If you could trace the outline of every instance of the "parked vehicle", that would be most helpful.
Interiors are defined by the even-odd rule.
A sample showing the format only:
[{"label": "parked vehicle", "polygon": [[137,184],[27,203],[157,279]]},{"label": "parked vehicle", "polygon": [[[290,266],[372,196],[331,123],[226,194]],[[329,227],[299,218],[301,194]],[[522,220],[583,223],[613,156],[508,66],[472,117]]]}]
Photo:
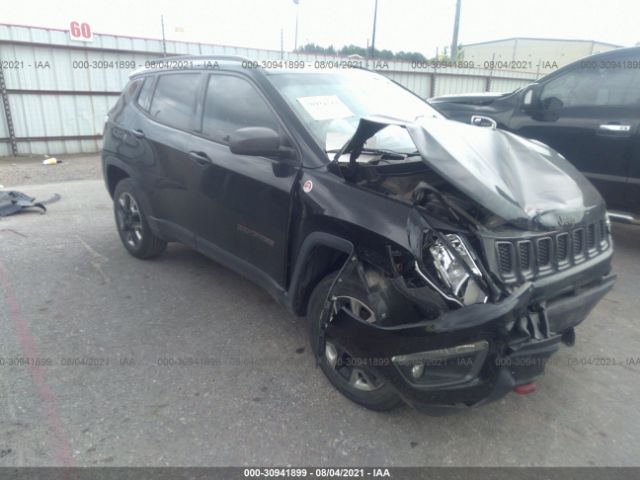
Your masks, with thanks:
[{"label": "parked vehicle", "polygon": [[496,122],[498,127],[543,142],[559,152],[593,183],[605,199],[613,219],[640,224],[640,48],[626,48],[595,55],[570,64],[546,76],[525,88],[503,95],[471,94],[447,95],[430,99],[430,104],[449,119],[470,123],[474,116],[479,123],[486,117]]},{"label": "parked vehicle", "polygon": [[383,76],[364,70],[265,70],[246,60],[232,57],[190,57],[177,59],[188,66],[178,71],[170,66],[135,72],[106,121],[102,159],[106,186],[113,199],[117,228],[124,247],[136,258],[150,258],[161,253],[168,242],[181,242],[250,278],[297,315],[309,318],[311,347],[320,367],[335,387],[350,399],[371,409],[386,410],[404,402],[433,413],[480,405],[515,391],[526,394],[560,344],[573,345],[575,328],[615,283],[609,268],[613,250],[603,199],[588,181],[556,152],[541,144],[504,131],[445,120],[423,100]]}]

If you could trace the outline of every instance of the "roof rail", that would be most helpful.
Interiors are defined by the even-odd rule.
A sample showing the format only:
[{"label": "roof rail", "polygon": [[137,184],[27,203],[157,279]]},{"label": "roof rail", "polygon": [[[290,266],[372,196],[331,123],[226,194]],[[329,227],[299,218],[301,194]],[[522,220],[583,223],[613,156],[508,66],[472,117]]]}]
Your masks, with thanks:
[{"label": "roof rail", "polygon": [[166,60],[169,59],[173,60],[186,59],[209,60],[220,60],[243,61],[250,61],[253,60],[247,57],[237,55],[217,54],[199,54],[197,55],[186,54],[182,55],[171,55],[154,59],[156,61]]},{"label": "roof rail", "polygon": [[[160,57],[149,60],[146,62],[156,62],[161,65],[163,61],[168,62],[173,62],[183,60],[191,60],[197,62],[201,62],[204,64],[205,61],[238,61],[236,62],[253,61],[246,57],[235,55],[214,54],[212,55],[176,55],[164,57]],[[128,75],[128,78],[150,71],[166,70],[164,69],[142,67],[135,70]],[[196,63],[194,67],[198,66]],[[172,69],[168,67],[167,70]]]}]

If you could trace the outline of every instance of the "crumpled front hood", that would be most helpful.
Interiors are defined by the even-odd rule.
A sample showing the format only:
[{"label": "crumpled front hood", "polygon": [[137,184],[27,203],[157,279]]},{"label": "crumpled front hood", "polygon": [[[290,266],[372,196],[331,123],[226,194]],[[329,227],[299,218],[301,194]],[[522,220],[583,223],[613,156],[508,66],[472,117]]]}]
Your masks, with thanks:
[{"label": "crumpled front hood", "polygon": [[586,216],[603,215],[605,210],[604,202],[599,194],[583,175],[558,153],[541,143],[523,138],[502,130],[473,126],[437,118],[422,118],[416,123],[407,123],[385,117],[369,117],[362,120],[352,140],[345,146],[344,153],[356,151],[361,140],[389,125],[397,125],[406,128],[425,163],[465,194],[493,213],[514,224],[525,228],[552,229],[586,220]]}]

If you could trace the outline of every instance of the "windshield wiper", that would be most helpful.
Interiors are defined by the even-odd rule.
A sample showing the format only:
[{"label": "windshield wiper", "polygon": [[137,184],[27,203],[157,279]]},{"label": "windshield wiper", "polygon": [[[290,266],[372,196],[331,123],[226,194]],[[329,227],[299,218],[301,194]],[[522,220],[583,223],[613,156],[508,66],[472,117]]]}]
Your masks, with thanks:
[{"label": "windshield wiper", "polygon": [[[392,160],[403,160],[410,157],[418,156],[421,154],[417,151],[407,153],[399,152],[387,149],[383,149],[363,148],[360,153],[362,154],[379,155],[385,156],[385,159]],[[328,150],[325,152],[329,154],[334,154],[338,153],[342,151],[342,149],[334,149]]]}]

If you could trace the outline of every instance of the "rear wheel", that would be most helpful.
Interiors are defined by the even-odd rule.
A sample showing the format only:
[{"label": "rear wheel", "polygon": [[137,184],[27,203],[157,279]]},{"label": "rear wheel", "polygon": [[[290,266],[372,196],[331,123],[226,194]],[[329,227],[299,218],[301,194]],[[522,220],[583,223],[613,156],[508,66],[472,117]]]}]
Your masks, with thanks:
[{"label": "rear wheel", "polygon": [[308,311],[308,317],[310,321],[310,339],[313,352],[317,356],[321,348],[320,368],[332,384],[344,395],[351,400],[370,409],[381,411],[393,409],[402,403],[401,399],[392,387],[386,383],[371,369],[362,365],[342,346],[339,338],[332,338],[326,334],[321,341],[321,327],[331,313],[340,309],[345,308],[362,319],[370,323],[376,323],[378,319],[374,310],[369,306],[365,290],[358,282],[347,280],[340,283],[333,292],[334,304],[332,309],[323,309],[323,305],[337,273],[333,273],[321,280],[315,288],[310,299]]},{"label": "rear wheel", "polygon": [[134,184],[127,178],[120,181],[116,186],[114,193],[114,211],[118,233],[124,246],[130,254],[138,258],[145,259],[157,256],[165,250],[167,242],[157,237],[150,229],[143,210],[140,205],[139,196]]}]

